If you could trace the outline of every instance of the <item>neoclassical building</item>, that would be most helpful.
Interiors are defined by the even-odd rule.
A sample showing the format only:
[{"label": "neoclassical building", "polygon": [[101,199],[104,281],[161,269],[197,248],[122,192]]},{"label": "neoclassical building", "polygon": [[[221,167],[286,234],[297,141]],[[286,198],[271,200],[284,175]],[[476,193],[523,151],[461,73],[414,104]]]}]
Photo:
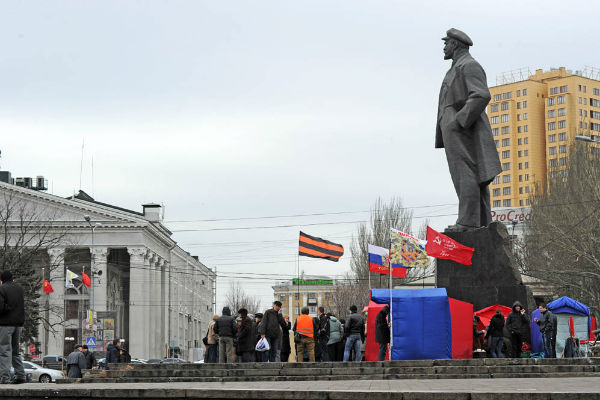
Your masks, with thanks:
[{"label": "neoclassical building", "polygon": [[[39,259],[39,271],[52,285],[54,292],[40,296],[44,320],[40,324],[39,343],[43,355],[55,355],[68,354],[76,343],[96,343],[96,351],[103,351],[111,339],[118,337],[125,340],[125,346],[134,358],[161,358],[176,351],[183,358],[194,360],[200,355],[201,341],[213,313],[216,274],[179,246],[171,237],[171,233],[162,223],[162,207],[156,204],[143,204],[141,212],[129,210],[96,201],[83,191],[72,197],[65,198],[0,182],[0,201],[3,207],[14,207],[3,234],[13,241],[17,239],[24,219],[31,219],[36,230],[25,234],[31,237],[43,235],[57,239],[48,241],[51,245]],[[83,272],[91,277],[91,288],[82,283]],[[67,270],[78,276],[67,283]],[[88,310],[96,311],[91,316]]]}]

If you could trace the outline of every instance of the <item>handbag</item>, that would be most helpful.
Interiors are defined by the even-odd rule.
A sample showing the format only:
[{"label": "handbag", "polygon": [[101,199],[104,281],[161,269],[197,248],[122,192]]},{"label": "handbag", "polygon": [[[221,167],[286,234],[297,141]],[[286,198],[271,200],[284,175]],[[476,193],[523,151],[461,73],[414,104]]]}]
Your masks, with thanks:
[{"label": "handbag", "polygon": [[257,343],[255,349],[257,351],[262,352],[270,350],[270,346],[267,339],[263,337]]},{"label": "handbag", "polygon": [[208,337],[209,329],[207,329],[207,332],[205,336],[202,340],[203,344],[206,346],[208,346]]}]

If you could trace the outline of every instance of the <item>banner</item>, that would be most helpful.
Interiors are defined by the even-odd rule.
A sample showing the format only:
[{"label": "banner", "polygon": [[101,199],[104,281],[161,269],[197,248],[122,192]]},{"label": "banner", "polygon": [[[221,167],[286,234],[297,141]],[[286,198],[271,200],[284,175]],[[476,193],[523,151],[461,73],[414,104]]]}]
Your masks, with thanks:
[{"label": "banner", "polygon": [[[384,274],[389,275],[390,273],[389,268],[390,262],[389,253],[389,249],[381,247],[368,244],[369,266],[369,271],[371,272]],[[392,276],[401,278],[406,277],[407,272],[407,268],[403,267],[399,265],[392,264]]]},{"label": "banner", "polygon": [[427,243],[426,248],[430,256],[442,259],[449,259],[464,265],[471,265],[474,249],[461,244],[449,237],[436,231],[428,226],[427,229]]},{"label": "banner", "polygon": [[425,244],[426,242],[407,234],[391,228],[391,234],[390,259],[391,263],[408,268],[426,268],[431,264],[425,249]]}]

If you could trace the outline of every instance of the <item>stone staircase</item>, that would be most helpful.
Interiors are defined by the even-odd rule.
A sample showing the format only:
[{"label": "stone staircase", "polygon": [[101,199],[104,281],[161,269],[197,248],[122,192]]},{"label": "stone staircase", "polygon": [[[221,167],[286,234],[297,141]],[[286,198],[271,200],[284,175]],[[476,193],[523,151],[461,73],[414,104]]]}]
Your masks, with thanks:
[{"label": "stone staircase", "polygon": [[64,379],[57,383],[148,383],[171,382],[245,382],[268,381],[327,381],[350,380],[429,379],[505,378],[524,378],[591,377],[600,377],[600,358],[560,359],[491,359],[454,360],[427,360],[380,362],[296,363],[203,364],[144,364],[111,365],[111,370],[99,370],[85,371],[82,379]]}]

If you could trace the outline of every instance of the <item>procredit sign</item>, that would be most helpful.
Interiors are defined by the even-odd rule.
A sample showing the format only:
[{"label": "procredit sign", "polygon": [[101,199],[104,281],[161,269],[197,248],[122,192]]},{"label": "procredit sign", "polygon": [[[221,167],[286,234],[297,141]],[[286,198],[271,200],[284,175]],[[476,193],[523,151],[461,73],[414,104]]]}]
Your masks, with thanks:
[{"label": "procredit sign", "polygon": [[515,221],[519,223],[530,221],[531,217],[531,208],[527,207],[520,207],[518,208],[499,208],[491,210],[492,216],[492,220],[505,223],[511,223]]}]

